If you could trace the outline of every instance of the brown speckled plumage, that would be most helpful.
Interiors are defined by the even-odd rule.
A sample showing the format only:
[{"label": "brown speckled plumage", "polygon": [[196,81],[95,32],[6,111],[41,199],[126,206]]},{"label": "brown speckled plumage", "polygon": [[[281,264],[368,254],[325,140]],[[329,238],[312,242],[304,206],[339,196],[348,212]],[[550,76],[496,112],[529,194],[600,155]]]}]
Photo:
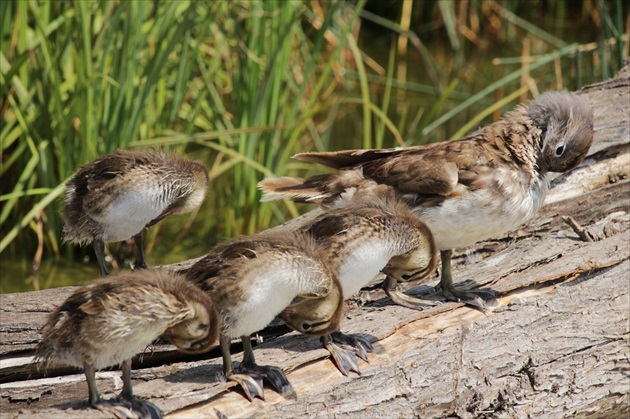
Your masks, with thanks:
[{"label": "brown speckled plumage", "polygon": [[169,215],[190,212],[200,206],[206,194],[208,179],[207,171],[202,164],[154,150],[121,151],[99,158],[81,167],[67,183],[67,191],[64,210],[64,239],[82,245],[94,242],[102,273],[107,274],[102,257],[101,250],[104,242],[112,242],[125,240],[135,236],[138,247],[137,266],[146,267],[142,247],[142,230]]},{"label": "brown speckled plumage", "polygon": [[[343,306],[343,297],[338,280],[328,267],[321,251],[311,237],[298,233],[286,233],[264,232],[254,236],[238,238],[221,243],[185,272],[189,280],[208,293],[220,313],[222,326],[221,344],[224,360],[224,371],[227,378],[240,384],[249,398],[263,397],[262,385],[257,377],[261,374],[269,380],[276,390],[285,394],[293,391],[282,370],[276,367],[256,365],[249,336],[264,327],[296,298],[309,299],[319,308],[311,313],[308,320],[314,324],[313,333],[325,333],[330,329],[338,328]],[[244,359],[239,367],[233,372],[229,347],[230,339],[240,337],[245,347]]]},{"label": "brown speckled plumage", "polygon": [[[295,289],[295,296],[314,298],[326,296],[336,284],[336,278],[332,276],[322,257],[322,252],[309,237],[298,233],[282,234],[264,232],[254,236],[241,237],[221,243],[185,272],[189,280],[208,293],[225,320],[222,324],[223,331],[229,332],[234,311],[254,295],[261,292],[258,288],[266,287],[265,278],[269,276],[269,281],[278,281],[271,278],[280,271],[292,271],[291,283],[287,284]],[[263,323],[261,327],[245,332],[252,333],[267,325]],[[240,333],[231,333],[231,337],[240,337]],[[273,313],[271,318],[277,314]]]},{"label": "brown speckled plumage", "polygon": [[593,139],[593,114],[585,100],[574,94],[548,91],[525,107],[520,107],[506,114],[503,119],[482,129],[459,141],[438,143],[422,146],[375,150],[354,150],[335,152],[298,154],[295,158],[319,163],[342,170],[339,174],[319,175],[306,180],[295,178],[266,179],[258,185],[266,193],[263,200],[291,197],[298,201],[344,205],[346,195],[351,195],[367,181],[389,186],[412,206],[415,213],[429,226],[442,253],[442,259],[448,266],[443,270],[442,287],[448,298],[482,306],[486,305],[480,299],[452,288],[450,273],[450,249],[469,245],[514,229],[533,216],[542,204],[548,186],[545,176],[548,172],[565,172],[577,166],[586,156]]},{"label": "brown speckled plumage", "polygon": [[[437,267],[437,248],[429,228],[413,214],[408,204],[396,198],[389,188],[377,184],[370,192],[370,196],[358,194],[348,206],[329,210],[318,217],[311,223],[303,227],[303,231],[314,238],[319,246],[326,252],[326,258],[330,266],[340,277],[345,296],[349,297],[374,277],[381,269],[385,268],[385,264],[377,269],[372,276],[367,278],[355,275],[352,268],[344,267],[350,257],[360,257],[368,251],[373,259],[383,257],[389,269],[402,272],[405,268],[414,273],[404,280],[420,280]],[[356,268],[364,267],[364,263],[359,263]],[[414,263],[408,260],[413,255]]]},{"label": "brown speckled plumage", "polygon": [[204,352],[217,341],[219,333],[219,316],[210,299],[200,290],[187,282],[183,276],[164,270],[149,269],[95,280],[81,286],[63,303],[52,312],[42,330],[43,336],[36,349],[35,361],[45,367],[52,362],[84,368],[88,383],[90,404],[95,407],[101,403],[94,380],[94,370],[122,364],[124,386],[120,399],[130,403],[133,399],[130,380],[131,358],[146,348],[154,340],[163,334],[181,350],[188,352]]},{"label": "brown speckled plumage", "polygon": [[[416,308],[420,305],[435,304],[424,300],[413,299],[396,290],[397,281],[421,281],[437,268],[437,247],[429,230],[411,211],[408,204],[398,199],[390,188],[373,183],[363,185],[363,192],[355,194],[350,204],[341,208],[330,209],[302,227],[301,231],[314,238],[317,244],[323,251],[330,267],[339,277],[345,297],[349,297],[366,285],[382,271],[387,274],[386,291],[395,302]],[[361,338],[355,338],[345,335],[338,330],[331,330],[324,339],[326,347],[331,353],[341,372],[347,375],[351,371],[359,372],[355,355],[367,360],[366,352],[372,349],[369,342]],[[313,310],[308,301],[293,303],[283,314],[283,319],[292,327],[306,334],[303,325],[310,326],[308,322],[304,323],[304,316]]]}]

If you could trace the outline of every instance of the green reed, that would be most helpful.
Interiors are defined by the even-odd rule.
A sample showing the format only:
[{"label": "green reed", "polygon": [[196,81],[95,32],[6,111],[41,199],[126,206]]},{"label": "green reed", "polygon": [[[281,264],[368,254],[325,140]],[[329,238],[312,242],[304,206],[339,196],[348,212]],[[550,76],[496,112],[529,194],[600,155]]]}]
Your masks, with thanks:
[{"label": "green reed", "polygon": [[[569,0],[552,2],[541,21],[536,1],[417,1],[406,10],[399,1],[386,2],[387,14],[379,15],[380,1],[172,1],[12,1],[0,2],[0,80],[2,84],[0,251],[3,258],[34,258],[35,271],[42,258],[78,255],[71,246],[62,246],[60,210],[65,181],[81,164],[119,148],[158,147],[184,154],[206,163],[211,180],[210,195],[198,213],[157,224],[148,234],[149,263],[175,262],[183,253],[194,257],[225,238],[252,233],[303,212],[290,201],[260,204],[256,183],[267,176],[306,176],[322,169],[289,158],[301,151],[394,146],[457,138],[517,103],[551,87],[572,89],[613,75],[628,54],[627,7],[619,0],[583,0],[579,23],[595,28],[592,40],[568,40],[543,28],[550,22],[565,24],[577,10]],[[520,55],[504,53],[487,62],[481,62],[497,44],[504,51],[523,51]],[[372,24],[378,34],[365,42],[363,25]],[[385,52],[380,58],[371,43],[377,39]],[[427,34],[444,40],[434,46],[427,43]],[[401,36],[408,40],[407,48],[397,44]],[[452,59],[446,62],[440,53],[446,50]],[[399,71],[406,62],[407,73]]]},{"label": "green reed", "polygon": [[[33,254],[37,247],[45,246],[48,255],[60,255],[60,198],[65,181],[81,164],[119,148],[158,146],[186,153],[208,164],[213,182],[210,200],[199,214],[201,233],[210,237],[208,245],[218,238],[253,232],[269,223],[273,209],[257,212],[259,195],[254,186],[263,177],[283,172],[290,155],[301,150],[296,148],[312,121],[332,105],[330,87],[336,85],[334,68],[342,50],[353,38],[348,35],[362,4],[347,9],[342,1],[329,2],[325,9],[312,10],[308,1],[224,2],[133,2],[61,1],[57,2],[15,1],[0,5],[4,19],[0,64],[4,102],[2,132],[2,186],[0,220],[3,229],[0,250],[14,255]],[[34,234],[42,225],[46,233],[42,236]]]}]

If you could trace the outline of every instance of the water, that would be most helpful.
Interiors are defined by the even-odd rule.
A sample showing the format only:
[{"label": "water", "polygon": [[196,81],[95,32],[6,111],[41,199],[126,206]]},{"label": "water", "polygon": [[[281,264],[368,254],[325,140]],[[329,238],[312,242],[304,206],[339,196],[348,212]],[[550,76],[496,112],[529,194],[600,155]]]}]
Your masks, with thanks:
[{"label": "water", "polygon": [[89,263],[58,261],[51,259],[44,259],[37,275],[30,275],[27,273],[32,271],[31,261],[25,260],[17,260],[2,258],[0,261],[0,272],[2,272],[0,280],[0,294],[30,291],[74,285],[79,284],[99,276],[99,270],[96,263]]},{"label": "water", "polygon": [[[43,259],[37,273],[33,274],[32,259],[22,259],[12,257],[5,252],[0,256],[0,294],[30,291],[80,284],[99,277],[100,273],[92,245],[81,248],[73,246],[74,258],[61,259],[47,258]],[[208,251],[214,242],[209,243],[206,239],[187,234],[184,238],[180,238],[178,226],[185,221],[186,215],[170,217],[151,229],[145,230],[145,255],[148,266],[170,264],[199,256]],[[118,269],[111,263],[112,257],[106,256],[110,273],[115,274],[119,269],[130,270],[135,258],[135,247],[132,239],[125,242],[107,244],[110,254],[116,255],[116,265]],[[194,226],[190,232],[195,231]]]},{"label": "water", "polygon": [[[52,258],[44,259],[36,274],[32,273],[32,260],[20,260],[4,257],[0,258],[0,294],[39,290],[80,284],[100,276],[100,271],[92,247],[88,246],[80,251],[83,255],[80,261],[75,261],[63,259],[57,260]],[[201,245],[192,247],[184,245],[170,247],[167,243],[172,243],[172,239],[166,231],[162,231],[163,236],[161,243],[153,249],[148,249],[145,253],[148,266],[154,266],[173,263],[196,257],[205,253],[211,247]],[[117,255],[116,263],[119,270],[130,270],[135,257],[133,246],[133,240],[120,244],[110,243],[108,248]],[[107,256],[108,268],[111,274],[115,274],[117,270],[111,263],[111,257]]]}]

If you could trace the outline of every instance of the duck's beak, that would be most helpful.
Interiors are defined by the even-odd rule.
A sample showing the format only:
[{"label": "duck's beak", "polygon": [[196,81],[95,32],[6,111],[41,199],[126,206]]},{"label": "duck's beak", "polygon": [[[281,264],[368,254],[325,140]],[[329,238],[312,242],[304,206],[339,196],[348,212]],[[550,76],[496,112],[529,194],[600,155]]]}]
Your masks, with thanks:
[{"label": "duck's beak", "polygon": [[192,341],[186,340],[178,341],[174,337],[170,342],[175,345],[180,351],[189,354],[198,354],[207,352],[214,344],[216,339],[208,338],[198,341]]},{"label": "duck's beak", "polygon": [[289,306],[290,307],[285,308],[282,312],[278,314],[278,317],[284,321],[287,322],[290,315],[294,312],[293,307]]}]

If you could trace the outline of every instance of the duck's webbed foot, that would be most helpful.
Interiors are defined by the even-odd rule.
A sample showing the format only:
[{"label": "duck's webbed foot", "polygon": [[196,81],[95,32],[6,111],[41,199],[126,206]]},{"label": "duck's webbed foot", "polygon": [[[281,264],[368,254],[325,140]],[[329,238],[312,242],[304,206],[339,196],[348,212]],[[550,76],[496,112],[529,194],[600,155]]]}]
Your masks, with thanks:
[{"label": "duck's webbed foot", "polygon": [[341,345],[341,346],[354,352],[358,357],[367,362],[369,362],[368,352],[373,352],[373,347],[370,342],[366,339],[360,336],[356,335],[351,335],[345,334],[340,331],[331,333],[332,341]]},{"label": "duck's webbed foot", "polygon": [[383,289],[387,295],[394,303],[411,309],[420,310],[428,306],[435,306],[441,304],[441,301],[428,300],[412,297],[397,289],[398,283],[396,279],[388,276],[383,283]]},{"label": "duck's webbed foot", "polygon": [[262,375],[254,373],[246,372],[240,373],[232,373],[226,374],[226,378],[230,381],[234,381],[240,385],[249,401],[253,401],[257,397],[264,401],[264,396],[263,379]]},{"label": "duck's webbed foot", "polygon": [[321,339],[324,346],[330,353],[335,364],[342,374],[347,376],[352,370],[361,376],[361,373],[358,364],[357,357],[369,363],[368,353],[373,351],[372,345],[365,339],[359,336],[346,335],[339,331],[325,336]]},{"label": "duck's webbed foot", "polygon": [[243,375],[251,377],[260,385],[260,398],[264,400],[264,397],[262,391],[263,378],[269,382],[274,390],[286,398],[295,397],[295,392],[282,369],[274,366],[265,366],[254,364],[256,363],[250,364],[241,363],[234,371],[239,375]]},{"label": "duck's webbed foot", "polygon": [[263,379],[266,379],[276,391],[285,397],[295,397],[295,392],[281,368],[270,366],[263,366],[256,364],[249,335],[241,337],[244,352],[243,361],[234,370],[234,372],[229,371],[226,375],[227,379],[237,382],[243,389],[250,401],[257,397],[264,400]]},{"label": "duck's webbed foot", "polygon": [[160,419],[164,416],[158,407],[147,401],[137,399],[133,395],[131,379],[131,359],[123,361],[121,371],[122,369],[123,387],[121,393],[115,398],[111,400],[102,400],[96,387],[95,374],[95,369],[93,365],[86,363],[84,365],[84,369],[87,380],[89,393],[89,403],[91,407],[102,411],[117,418],[128,419]]},{"label": "duck's webbed foot", "polygon": [[489,289],[466,290],[455,288],[451,273],[451,250],[441,251],[442,272],[440,284],[438,286],[446,298],[451,301],[459,302],[463,302],[469,305],[485,310],[496,305],[495,292]]},{"label": "duck's webbed foot", "polygon": [[161,419],[163,416],[159,408],[152,403],[134,398],[128,399],[119,396],[112,400],[99,400],[91,406],[95,408],[120,419]]},{"label": "duck's webbed foot", "polygon": [[489,289],[468,290],[458,289],[452,286],[442,290],[443,293],[446,298],[451,301],[460,302],[485,310],[494,306],[497,304],[494,291]]},{"label": "duck's webbed foot", "polygon": [[134,397],[130,402],[132,407],[132,412],[140,412],[140,419],[160,419],[164,416],[161,411],[158,407],[151,403],[145,400],[141,400]]}]

